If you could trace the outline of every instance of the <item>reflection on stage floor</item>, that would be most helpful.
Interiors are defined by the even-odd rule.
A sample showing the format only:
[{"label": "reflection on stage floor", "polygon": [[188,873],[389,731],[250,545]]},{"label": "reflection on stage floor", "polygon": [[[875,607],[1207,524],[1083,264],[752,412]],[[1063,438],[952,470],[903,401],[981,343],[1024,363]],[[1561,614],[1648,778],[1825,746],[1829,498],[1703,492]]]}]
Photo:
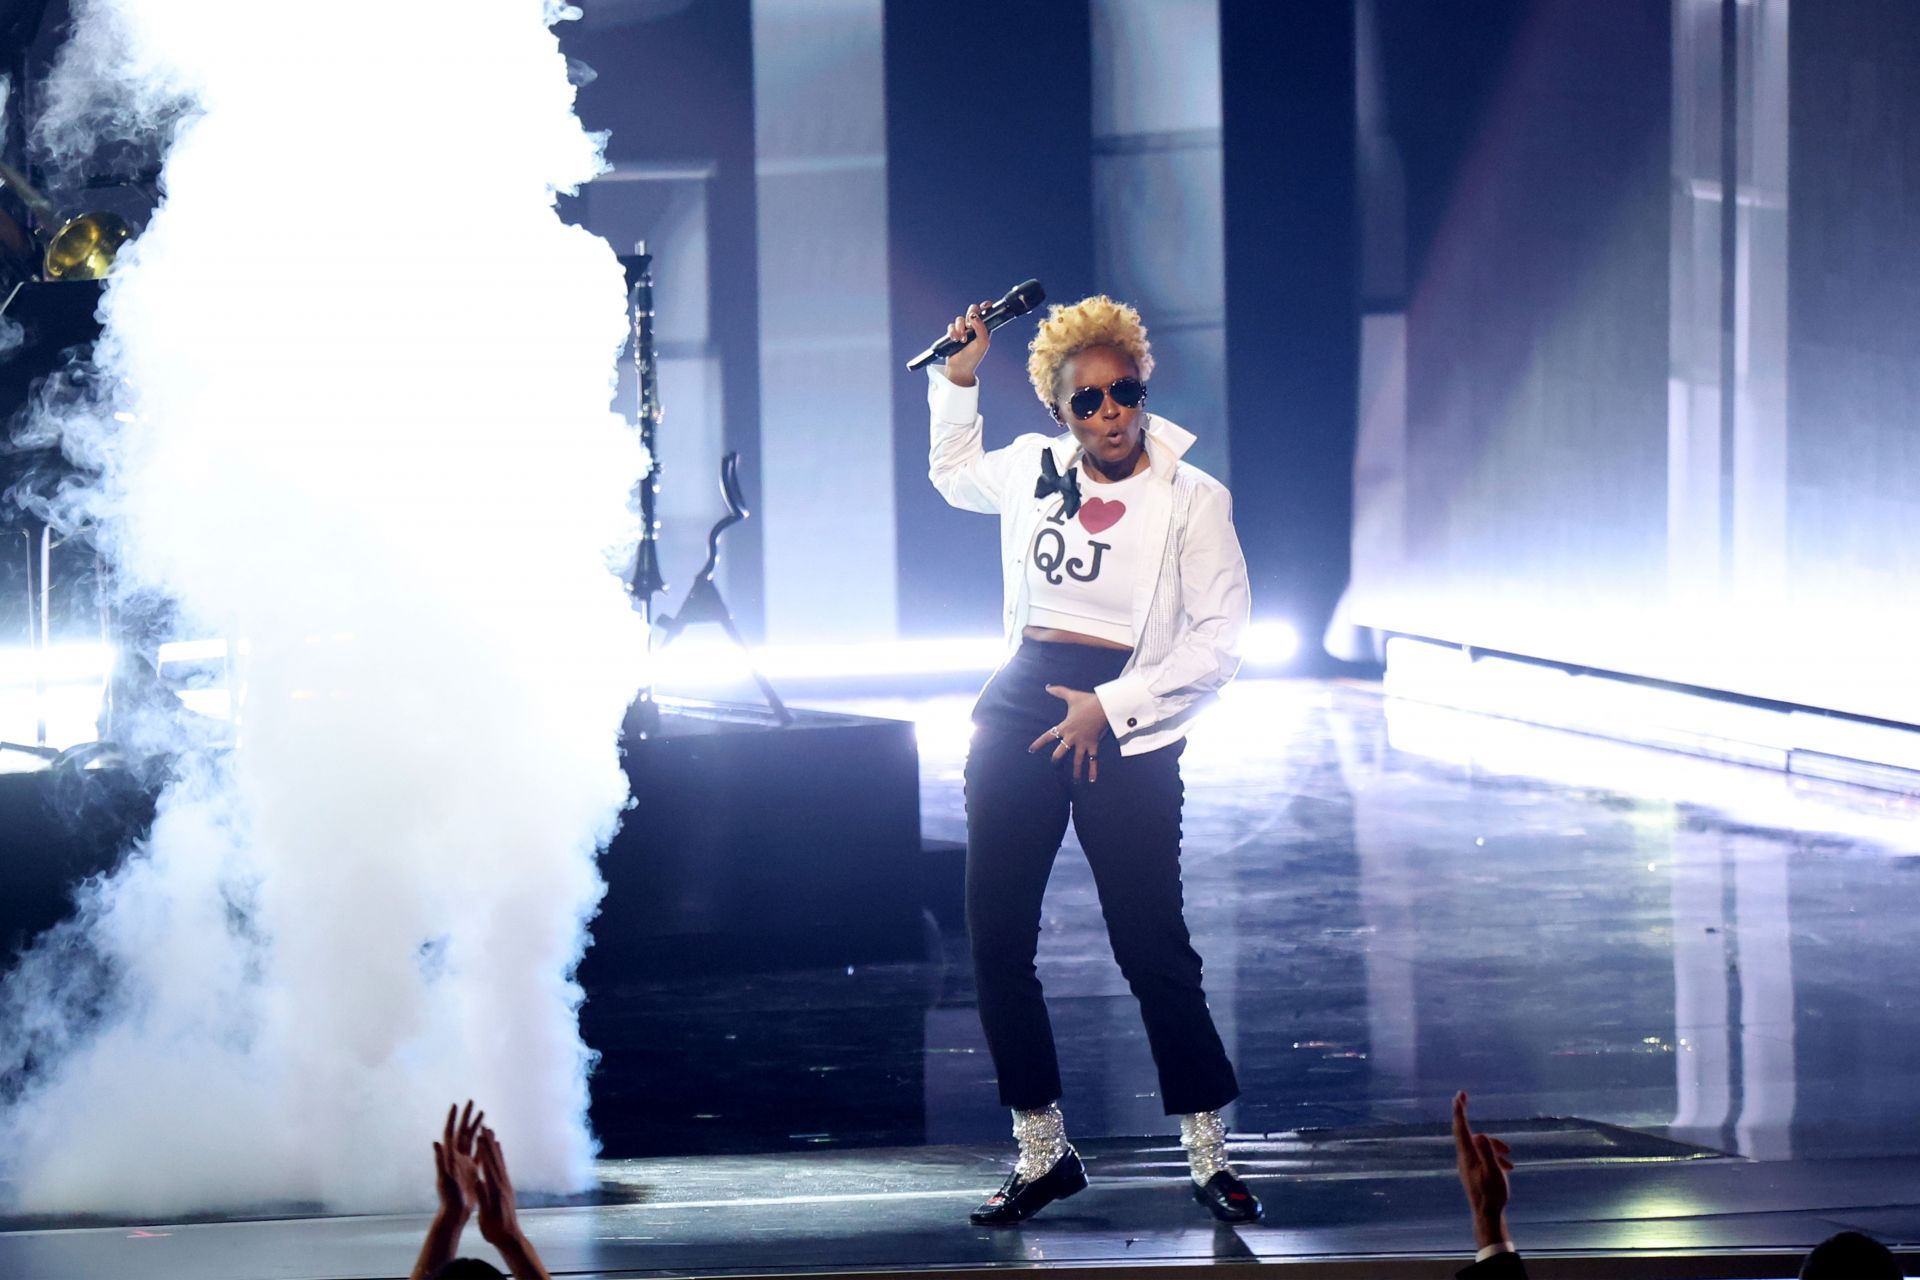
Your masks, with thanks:
[{"label": "reflection on stage floor", "polygon": [[[1261,680],[1235,686],[1195,732],[1186,758],[1185,881],[1189,922],[1206,963],[1209,997],[1244,1084],[1232,1121],[1244,1133],[1438,1120],[1463,1086],[1483,1119],[1578,1116],[1764,1160],[1920,1154],[1920,962],[1909,911],[1920,882],[1920,808],[1911,799],[1384,699],[1365,687]],[[680,979],[628,988],[586,1013],[623,1102],[597,1117],[612,1156],[998,1141],[1007,1135],[974,1011],[964,941],[948,930],[926,964]],[[1070,832],[1049,890],[1039,965],[1062,1049],[1069,1130],[1090,1137],[1168,1133],[1134,1003],[1107,948],[1091,877]],[[915,719],[922,755],[924,836],[962,841],[967,698],[841,703],[835,709]]]}]

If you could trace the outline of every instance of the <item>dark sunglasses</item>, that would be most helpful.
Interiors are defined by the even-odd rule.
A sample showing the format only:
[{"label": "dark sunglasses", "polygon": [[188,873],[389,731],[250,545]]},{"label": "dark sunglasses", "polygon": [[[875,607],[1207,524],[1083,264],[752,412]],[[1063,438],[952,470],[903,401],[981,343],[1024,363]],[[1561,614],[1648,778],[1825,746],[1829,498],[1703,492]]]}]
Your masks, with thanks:
[{"label": "dark sunglasses", "polygon": [[1146,395],[1146,388],[1138,378],[1130,376],[1115,381],[1106,388],[1084,387],[1077,389],[1067,402],[1076,419],[1087,420],[1100,410],[1106,398],[1110,395],[1116,404],[1124,408],[1132,408],[1142,403]]}]

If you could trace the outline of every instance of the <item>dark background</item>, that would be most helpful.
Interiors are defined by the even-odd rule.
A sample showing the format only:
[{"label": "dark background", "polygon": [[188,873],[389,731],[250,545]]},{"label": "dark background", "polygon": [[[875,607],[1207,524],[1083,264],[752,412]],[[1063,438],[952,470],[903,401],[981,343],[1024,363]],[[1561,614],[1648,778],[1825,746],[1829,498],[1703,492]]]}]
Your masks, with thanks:
[{"label": "dark background", "polygon": [[[830,62],[783,64],[750,0],[601,0],[559,37],[583,72],[579,111],[631,182],[598,182],[562,210],[624,247],[643,234],[661,246],[662,350],[668,361],[667,575],[681,586],[702,549],[719,452],[736,449],[761,517],[730,533],[721,581],[750,636],[792,640],[770,598],[810,601],[809,640],[991,634],[999,613],[994,522],[944,507],[926,482],[923,380],[902,368],[960,306],[1033,274],[1057,301],[1187,268],[1216,274],[1211,317],[1144,304],[1169,353],[1157,409],[1201,434],[1204,463],[1232,485],[1260,617],[1290,621],[1304,639],[1298,670],[1336,670],[1318,640],[1344,598],[1341,621],[1901,720],[1920,718],[1900,639],[1920,615],[1920,428],[1920,8],[1904,0],[1837,0],[1798,6],[1772,35],[1743,26],[1728,46],[1729,68],[1773,42],[1790,86],[1783,111],[1743,123],[1785,159],[1777,190],[1735,156],[1737,214],[1686,242],[1678,208],[1691,183],[1711,206],[1722,136],[1703,64],[1684,66],[1675,14],[1752,24],[1765,5],[1676,7],[1670,0],[1198,0],[1160,7],[1159,21],[1203,20],[1211,33],[1129,68],[1117,92],[1178,96],[1187,83],[1218,85],[1208,126],[1172,137],[1102,125],[1101,39],[1142,0],[983,0],[964,14],[911,0],[844,0],[832,12],[878,38],[872,140],[833,140],[837,118],[791,122],[776,159],[803,182],[807,145],[875,172],[878,250],[857,287],[818,289],[820,346],[879,389],[855,421],[807,420],[789,300],[770,295],[768,233],[807,211],[767,200],[769,123],[755,114],[766,80],[857,74]],[[1003,337],[982,394],[990,444],[1050,425],[1024,386],[1022,321]],[[0,3],[0,32],[18,74],[52,49],[64,8],[48,4],[33,47],[32,4]],[[878,582],[836,563],[831,512],[858,508],[862,540],[893,540]],[[25,519],[10,504],[0,574],[0,627],[20,632]],[[1750,263],[1779,275],[1776,289],[1721,301],[1699,266]],[[864,488],[801,509],[848,452],[874,463]],[[1129,203],[1176,210],[1182,193],[1218,225],[1216,248],[1179,218],[1128,222]],[[1708,453],[1685,455],[1674,400],[1687,378],[1708,398],[1693,424]],[[835,602],[860,594],[883,605],[835,632]],[[1769,261],[1747,218],[1771,221],[1784,248]],[[877,334],[864,348],[832,344],[864,323]],[[18,92],[7,147],[22,156]],[[782,355],[765,336],[780,303]]]}]

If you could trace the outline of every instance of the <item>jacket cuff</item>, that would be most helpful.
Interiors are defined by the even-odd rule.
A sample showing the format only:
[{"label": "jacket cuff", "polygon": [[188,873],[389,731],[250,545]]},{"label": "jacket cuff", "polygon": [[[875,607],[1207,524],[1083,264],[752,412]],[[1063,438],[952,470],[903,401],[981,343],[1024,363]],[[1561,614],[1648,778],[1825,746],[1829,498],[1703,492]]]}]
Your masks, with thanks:
[{"label": "jacket cuff", "polygon": [[951,382],[939,365],[929,365],[926,371],[929,379],[928,400],[932,416],[937,421],[957,425],[971,425],[978,416],[979,385],[977,380],[973,386],[961,387]]},{"label": "jacket cuff", "polygon": [[1122,740],[1154,721],[1154,701],[1143,676],[1136,671],[1125,673],[1108,682],[1095,687],[1094,692],[1099,699],[1116,739]]}]

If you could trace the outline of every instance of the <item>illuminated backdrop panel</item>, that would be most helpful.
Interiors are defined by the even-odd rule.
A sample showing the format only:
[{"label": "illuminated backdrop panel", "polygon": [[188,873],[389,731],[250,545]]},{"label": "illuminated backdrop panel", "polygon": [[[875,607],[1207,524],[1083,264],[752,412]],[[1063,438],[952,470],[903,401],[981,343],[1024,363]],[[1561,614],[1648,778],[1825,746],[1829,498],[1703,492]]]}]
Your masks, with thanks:
[{"label": "illuminated backdrop panel", "polygon": [[[1718,0],[1530,0],[1471,6],[1380,0],[1362,6],[1360,104],[1367,281],[1387,281],[1366,300],[1352,583],[1343,618],[1365,626],[1851,713],[1920,722],[1907,654],[1920,578],[1920,432],[1913,420],[1920,373],[1920,8],[1890,0],[1827,6],[1771,0],[1737,6],[1731,32]],[[1463,53],[1458,25],[1468,7],[1484,19],[1474,51]]]}]

